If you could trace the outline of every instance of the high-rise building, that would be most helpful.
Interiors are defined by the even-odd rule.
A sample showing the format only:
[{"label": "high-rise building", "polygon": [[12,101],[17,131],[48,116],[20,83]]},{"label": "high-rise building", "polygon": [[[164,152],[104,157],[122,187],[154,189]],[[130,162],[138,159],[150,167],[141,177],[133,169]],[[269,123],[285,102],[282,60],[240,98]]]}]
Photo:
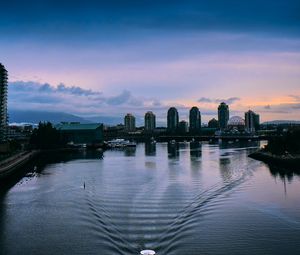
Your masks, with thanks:
[{"label": "high-rise building", "polygon": [[256,131],[260,129],[260,118],[259,114],[255,114],[254,119],[254,123],[255,129]]},{"label": "high-rise building", "polygon": [[246,131],[252,133],[259,129],[260,122],[259,117],[259,115],[254,112],[250,110],[245,113],[245,119]]},{"label": "high-rise building", "polygon": [[135,131],[135,118],[132,114],[128,113],[124,118],[124,120],[125,130],[129,132]]},{"label": "high-rise building", "polygon": [[180,121],[178,125],[178,132],[182,134],[186,134],[189,130],[188,124],[187,122],[183,120],[184,121]]},{"label": "high-rise building", "polygon": [[191,108],[189,114],[189,132],[192,133],[199,133],[201,129],[201,114],[198,108],[198,107],[195,106]]},{"label": "high-rise building", "polygon": [[7,109],[7,82],[8,78],[7,71],[4,66],[0,63],[0,142],[6,141],[7,137],[8,118]]},{"label": "high-rise building", "polygon": [[167,114],[167,128],[168,132],[173,133],[175,133],[176,132],[178,127],[179,117],[177,109],[174,107],[170,107]]},{"label": "high-rise building", "polygon": [[155,114],[151,111],[148,111],[145,115],[144,122],[145,120],[145,131],[153,131],[156,127],[156,118]]},{"label": "high-rise building", "polygon": [[219,105],[218,110],[218,120],[220,129],[223,130],[227,128],[227,124],[229,119],[229,108],[227,104],[223,102]]},{"label": "high-rise building", "polygon": [[218,128],[219,126],[219,122],[214,118],[212,119],[208,122],[208,127],[211,128]]}]

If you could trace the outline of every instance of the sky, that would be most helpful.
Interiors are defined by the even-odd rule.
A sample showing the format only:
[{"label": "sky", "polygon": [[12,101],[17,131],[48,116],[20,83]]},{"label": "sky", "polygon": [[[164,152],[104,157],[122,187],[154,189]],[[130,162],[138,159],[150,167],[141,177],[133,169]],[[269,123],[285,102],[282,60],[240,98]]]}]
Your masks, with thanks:
[{"label": "sky", "polygon": [[0,62],[4,64],[9,73],[8,108],[19,110],[42,110],[61,111],[82,116],[124,116],[128,111],[140,118],[149,110],[153,111],[161,122],[165,121],[168,107],[173,106],[178,108],[181,119],[187,120],[189,108],[197,105],[201,111],[203,123],[217,116],[217,105],[223,101],[229,104],[231,116],[242,116],[249,108],[260,114],[262,121],[287,119],[300,120],[300,2],[289,0],[264,1],[216,0],[212,1],[188,0],[183,1],[155,0],[120,0],[94,1],[64,0],[56,1],[18,0],[0,1]]}]

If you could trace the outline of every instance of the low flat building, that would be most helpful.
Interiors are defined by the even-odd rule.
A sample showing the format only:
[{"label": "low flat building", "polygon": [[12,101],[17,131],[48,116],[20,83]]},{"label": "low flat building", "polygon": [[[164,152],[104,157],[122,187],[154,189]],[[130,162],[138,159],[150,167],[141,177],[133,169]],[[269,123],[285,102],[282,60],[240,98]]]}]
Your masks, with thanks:
[{"label": "low flat building", "polygon": [[91,144],[102,143],[104,139],[103,134],[103,124],[97,123],[86,124],[76,123],[61,123],[56,126],[56,128],[60,131],[61,135],[65,138],[68,143],[81,144]]}]

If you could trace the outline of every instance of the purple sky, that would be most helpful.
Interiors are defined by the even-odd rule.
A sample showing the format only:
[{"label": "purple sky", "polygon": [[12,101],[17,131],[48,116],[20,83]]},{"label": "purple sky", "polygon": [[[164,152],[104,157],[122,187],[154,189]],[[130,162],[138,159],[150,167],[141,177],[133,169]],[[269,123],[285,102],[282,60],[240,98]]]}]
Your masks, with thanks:
[{"label": "purple sky", "polygon": [[188,109],[195,104],[200,108],[204,122],[216,116],[216,109],[219,102],[223,100],[230,103],[231,115],[243,116],[243,112],[250,108],[261,114],[262,121],[274,119],[300,119],[300,4],[296,1],[266,1],[262,4],[258,1],[215,1],[213,5],[210,1],[175,1],[171,4],[166,1],[90,1],[86,3],[76,0],[71,7],[67,1],[60,1],[60,6],[53,1],[28,1],[26,5],[22,5],[22,1],[13,1],[4,4],[0,11],[0,60],[9,71],[9,105],[10,109],[63,111],[83,116],[121,116],[128,112],[142,117],[147,110],[153,110],[160,120],[164,120],[168,106],[178,106],[181,119],[187,119]]}]

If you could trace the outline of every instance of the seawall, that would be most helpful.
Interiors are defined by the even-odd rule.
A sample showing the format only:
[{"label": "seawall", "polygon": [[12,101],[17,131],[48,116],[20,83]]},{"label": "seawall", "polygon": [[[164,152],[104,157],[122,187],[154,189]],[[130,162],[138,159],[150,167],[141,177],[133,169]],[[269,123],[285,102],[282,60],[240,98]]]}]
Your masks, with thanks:
[{"label": "seawall", "polygon": [[5,160],[0,162],[0,179],[3,179],[9,177],[14,174],[17,173],[18,169],[24,165],[39,154],[39,151],[35,150],[36,151],[23,152],[15,155]]}]

